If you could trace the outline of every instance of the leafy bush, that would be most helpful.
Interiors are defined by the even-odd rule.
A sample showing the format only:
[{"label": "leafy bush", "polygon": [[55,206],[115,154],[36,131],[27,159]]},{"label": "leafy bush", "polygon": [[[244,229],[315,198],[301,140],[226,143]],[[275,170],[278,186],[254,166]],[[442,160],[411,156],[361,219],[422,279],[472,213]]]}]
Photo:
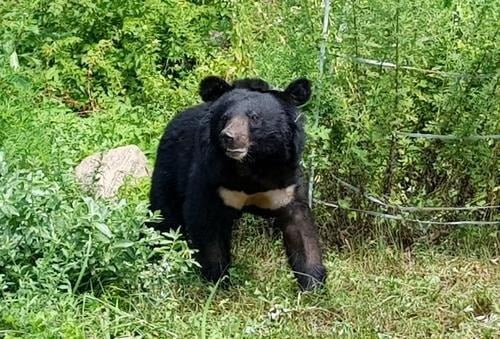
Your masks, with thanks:
[{"label": "leafy bush", "polygon": [[135,104],[157,101],[170,102],[171,88],[185,78],[189,78],[196,65],[203,65],[211,55],[217,40],[211,37],[215,34],[223,37],[227,24],[227,19],[220,6],[196,4],[185,1],[170,1],[152,0],[144,1],[130,0],[117,2],[107,0],[70,2],[61,0],[53,1],[38,0],[34,1],[6,1],[0,10],[3,24],[0,30],[0,41],[4,42],[5,54],[19,60],[15,62],[23,67],[41,67],[47,86],[45,90],[47,94],[57,96],[73,109],[83,114],[97,110],[110,98],[122,95]]},{"label": "leafy bush", "polygon": [[[0,236],[0,288],[3,293],[35,289],[50,291],[55,289],[70,292],[74,292],[91,288],[96,289],[105,284],[118,281],[123,286],[139,286],[141,274],[156,267],[165,267],[161,271],[162,279],[171,278],[191,267],[192,262],[190,258],[191,252],[185,243],[179,240],[179,235],[172,232],[166,239],[149,229],[145,229],[143,225],[148,215],[145,204],[130,205],[125,199],[109,202],[101,201],[62,189],[60,183],[50,180],[42,171],[10,170],[5,161],[4,156],[0,152],[0,222],[2,229]],[[148,263],[153,255],[158,257],[154,267]],[[151,246],[157,246],[154,252]]]}]

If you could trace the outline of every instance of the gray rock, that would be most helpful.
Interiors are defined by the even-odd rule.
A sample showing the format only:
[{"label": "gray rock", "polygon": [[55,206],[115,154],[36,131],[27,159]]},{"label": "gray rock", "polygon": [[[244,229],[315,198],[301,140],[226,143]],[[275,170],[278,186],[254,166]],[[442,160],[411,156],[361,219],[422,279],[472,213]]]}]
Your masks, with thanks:
[{"label": "gray rock", "polygon": [[85,158],[75,169],[75,174],[78,181],[83,185],[85,189],[93,192],[96,196],[106,198],[115,196],[126,178],[138,178],[150,176],[150,171],[147,166],[147,159],[141,150],[135,145],[128,145],[120,147],[101,153],[94,154]]}]

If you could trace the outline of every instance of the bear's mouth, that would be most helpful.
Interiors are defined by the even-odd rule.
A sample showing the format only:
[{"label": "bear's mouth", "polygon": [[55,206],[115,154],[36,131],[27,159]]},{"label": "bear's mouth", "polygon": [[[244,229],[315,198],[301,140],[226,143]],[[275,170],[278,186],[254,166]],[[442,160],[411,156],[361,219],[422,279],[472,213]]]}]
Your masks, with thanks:
[{"label": "bear's mouth", "polygon": [[248,149],[246,148],[237,148],[235,149],[227,149],[225,150],[225,154],[229,157],[236,160],[241,160],[247,155],[248,151]]}]

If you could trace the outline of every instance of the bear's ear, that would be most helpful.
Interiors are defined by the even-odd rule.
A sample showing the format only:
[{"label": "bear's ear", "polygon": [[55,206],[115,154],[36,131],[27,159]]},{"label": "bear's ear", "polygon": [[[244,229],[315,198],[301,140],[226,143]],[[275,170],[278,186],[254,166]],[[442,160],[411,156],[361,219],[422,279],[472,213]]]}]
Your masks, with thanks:
[{"label": "bear's ear", "polygon": [[199,87],[199,93],[203,101],[207,102],[216,100],[218,98],[228,91],[232,89],[232,86],[227,83],[226,81],[219,77],[215,76],[208,76],[201,81]]},{"label": "bear's ear", "polygon": [[300,106],[304,104],[308,101],[310,97],[312,92],[311,87],[311,83],[308,79],[304,78],[299,78],[288,85],[284,92],[293,102],[296,106]]}]

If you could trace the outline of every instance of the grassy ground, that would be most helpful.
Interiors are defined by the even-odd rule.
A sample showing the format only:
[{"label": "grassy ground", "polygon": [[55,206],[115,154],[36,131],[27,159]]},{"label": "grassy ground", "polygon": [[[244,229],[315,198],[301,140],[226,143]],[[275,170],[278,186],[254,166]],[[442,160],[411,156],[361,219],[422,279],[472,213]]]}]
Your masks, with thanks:
[{"label": "grassy ground", "polygon": [[2,314],[1,333],[9,337],[125,337],[129,336],[150,337],[208,338],[251,337],[295,338],[308,337],[492,337],[497,337],[499,329],[500,272],[497,261],[487,258],[477,258],[441,253],[436,250],[420,248],[410,252],[379,244],[344,252],[327,251],[326,261],[330,276],[322,293],[299,293],[287,267],[279,238],[263,235],[248,225],[243,225],[237,236],[233,274],[234,286],[226,290],[215,290],[202,282],[193,274],[189,274],[181,281],[151,290],[147,293],[132,293],[109,286],[98,292],[79,295],[38,296],[31,300],[21,298],[3,301],[9,304],[7,314]]}]

